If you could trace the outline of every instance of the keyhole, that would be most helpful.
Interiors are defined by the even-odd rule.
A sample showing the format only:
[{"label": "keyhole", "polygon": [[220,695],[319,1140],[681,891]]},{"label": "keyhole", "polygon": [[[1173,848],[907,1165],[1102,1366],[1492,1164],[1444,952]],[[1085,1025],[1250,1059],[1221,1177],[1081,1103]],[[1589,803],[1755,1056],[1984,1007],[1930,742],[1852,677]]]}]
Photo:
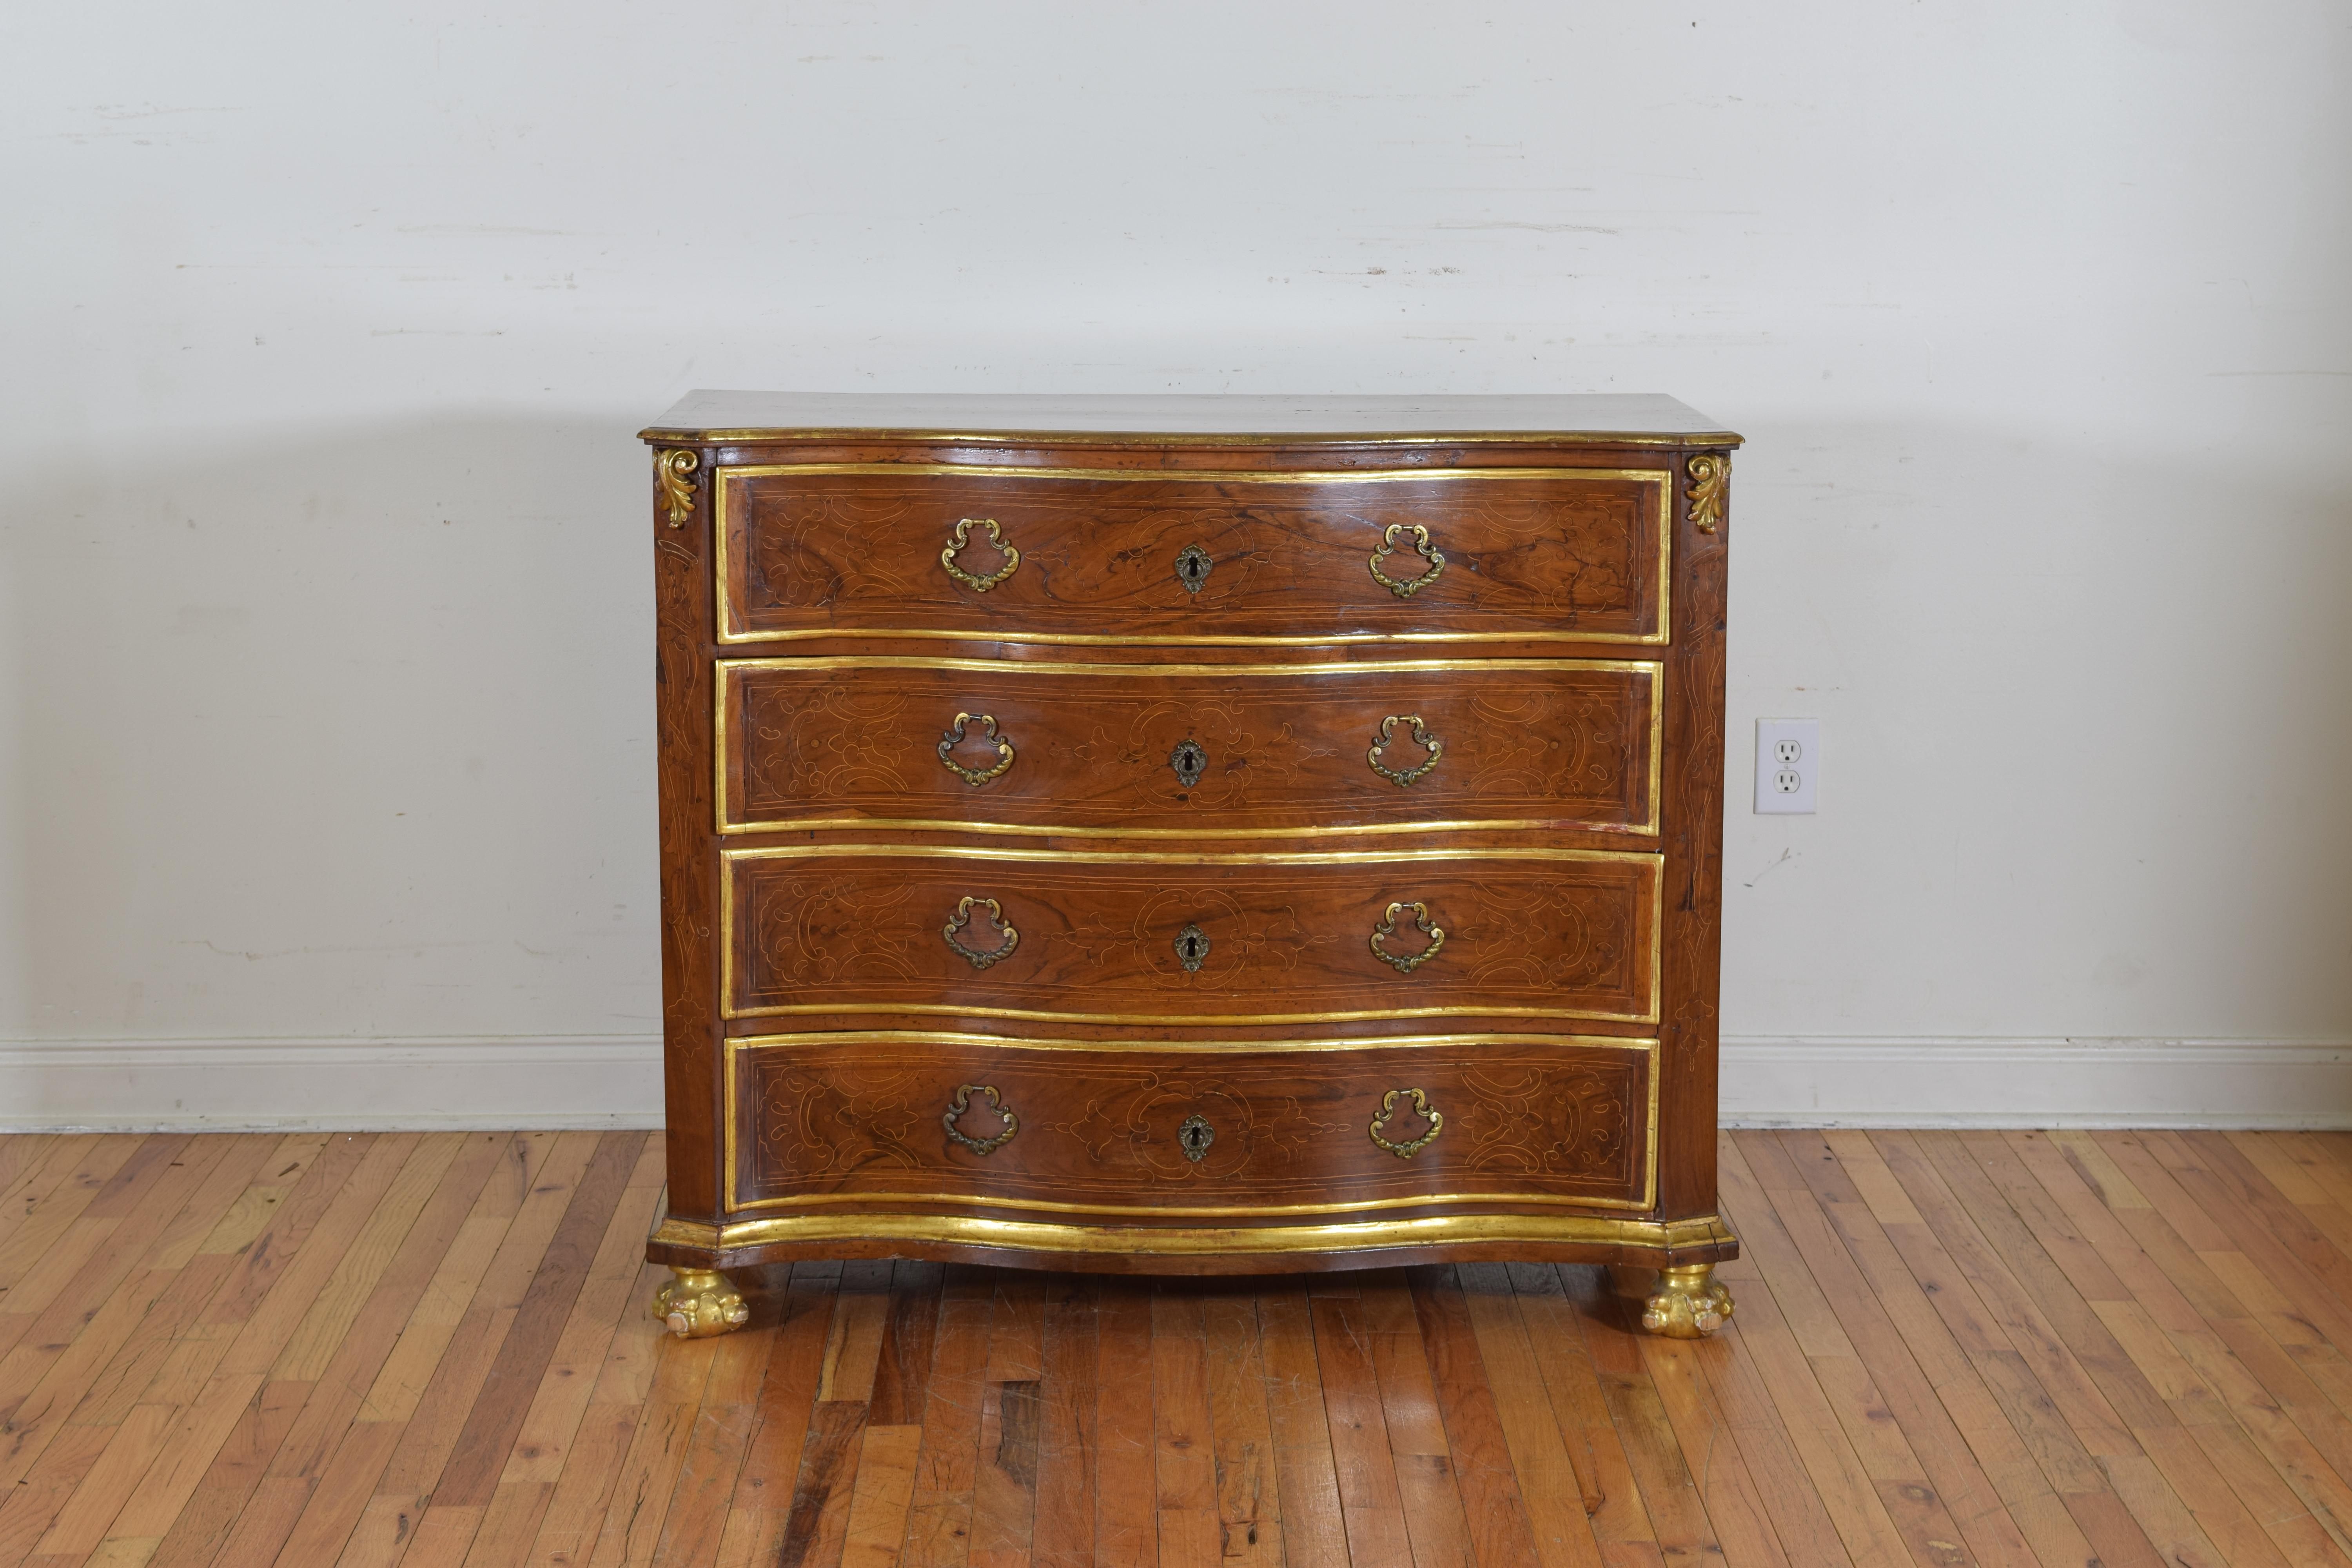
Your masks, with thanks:
[{"label": "keyhole", "polygon": [[1214,1131],[1203,1117],[1194,1113],[1180,1127],[1179,1142],[1188,1160],[1196,1163],[1203,1159],[1215,1136]]},{"label": "keyhole", "polygon": [[1195,543],[1184,547],[1177,555],[1176,569],[1180,583],[1188,594],[1197,595],[1214,563],[1207,552]]},{"label": "keyhole", "polygon": [[1204,932],[1195,924],[1188,924],[1176,937],[1173,945],[1181,967],[1188,973],[1198,973],[1211,944]]},{"label": "keyhole", "polygon": [[1188,935],[1184,940],[1184,952],[1186,957],[1198,957],[1198,939]]}]

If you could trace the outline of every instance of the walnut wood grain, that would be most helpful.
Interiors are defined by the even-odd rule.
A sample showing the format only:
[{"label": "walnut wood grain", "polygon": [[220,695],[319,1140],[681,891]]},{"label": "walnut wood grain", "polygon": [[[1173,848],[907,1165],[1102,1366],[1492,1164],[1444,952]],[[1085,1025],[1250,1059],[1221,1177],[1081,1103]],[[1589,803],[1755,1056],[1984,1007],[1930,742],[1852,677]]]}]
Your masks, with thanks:
[{"label": "walnut wood grain", "polygon": [[1668,889],[1663,921],[1665,950],[1662,1080],[1664,1123],[1678,1130],[1663,1142],[1660,1213],[1669,1215],[1714,1212],[1716,1202],[1716,1140],[1704,1135],[1716,1122],[1720,951],[1729,510],[1727,492],[1717,502],[1723,517],[1708,531],[1692,524],[1686,493],[1677,511],[1675,640],[1669,653],[1664,838]]},{"label": "walnut wood grain", "polygon": [[[1566,468],[1535,479],[1461,469],[1292,483],[1254,479],[1060,478],[965,468],[945,473],[720,468],[714,474],[728,564],[722,596],[728,637],[744,638],[838,633],[1048,637],[1173,642],[1220,637],[1296,642],[1318,637],[1528,637],[1663,642],[1665,633],[1662,552],[1670,475],[1652,466],[1645,475]],[[959,521],[992,520],[1019,563],[984,591],[955,579],[940,560]],[[975,525],[954,562],[973,579],[992,580],[1011,562]],[[1416,526],[1444,562],[1427,584],[1402,597],[1372,575],[1374,552],[1392,546],[1381,567],[1393,582],[1412,582],[1433,564],[1414,549]],[[1177,558],[1188,546],[1203,550],[1213,563],[1195,591],[1178,577]]]},{"label": "walnut wood grain", "polygon": [[[810,1197],[985,1199],[1090,1211],[1229,1210],[1276,1205],[1339,1211],[1469,1193],[1561,1197],[1628,1205],[1643,1202],[1646,1180],[1649,1056],[1645,1048],[1552,1041],[1244,1056],[978,1047],[942,1041],[907,1046],[745,1043],[734,1049],[739,1210]],[[940,1119],[961,1084],[992,1086],[1019,1120],[1013,1137],[984,1155],[950,1141]],[[1407,1159],[1382,1152],[1367,1133],[1386,1089],[1418,1087],[1444,1120],[1437,1137]],[[1003,1118],[975,1096],[958,1127],[982,1142],[1001,1131]],[[1401,1145],[1428,1130],[1405,1100],[1384,1132]],[[1198,1115],[1214,1135],[1199,1160],[1188,1157],[1179,1130]]]},{"label": "walnut wood grain", "polygon": [[676,1213],[709,1216],[718,1213],[721,1153],[718,1133],[718,870],[711,801],[710,652],[714,637],[707,487],[698,492],[696,508],[683,526],[672,526],[657,484],[652,510],[656,600],[656,753],[659,773],[658,818],[661,900],[661,954],[665,1096],[671,1206]]},{"label": "walnut wood grain", "polygon": [[[905,1010],[1104,1021],[1126,1017],[1203,1024],[1365,1016],[1518,1016],[1647,1021],[1654,1016],[1653,952],[1660,862],[1645,855],[1567,860],[1505,851],[1489,857],[1301,864],[1264,857],[1209,866],[1044,853],[1029,858],[923,853],[890,857],[840,845],[814,850],[730,852],[727,862],[731,1016]],[[1391,903],[1423,902],[1443,947],[1409,974],[1381,961],[1370,944]],[[965,897],[998,901],[1002,921],[970,913],[956,940],[987,957],[1005,948],[999,923],[1018,932],[1008,952],[980,968],[956,952],[942,933]],[[1399,918],[1385,951],[1410,959],[1431,942]],[[1187,970],[1175,944],[1194,925],[1209,944],[1196,969]]]},{"label": "walnut wood grain", "polygon": [[[722,824],[732,832],[876,820],[1109,833],[1233,835],[1408,831],[1423,823],[1654,833],[1654,732],[1663,703],[1663,666],[1654,661],[1418,661],[1412,667],[1323,665],[1270,674],[1179,666],[1026,665],[999,660],[738,659],[720,663]],[[1373,747],[1394,773],[1406,774],[1431,760],[1405,721],[1381,744],[1382,721],[1416,718],[1440,748],[1434,766],[1402,786],[1372,767]],[[994,777],[968,782],[1000,766],[1002,752],[973,718],[943,759],[939,749],[959,713],[988,716],[1012,758]],[[1170,758],[1184,740],[1204,749],[1206,768],[1189,788]]]}]

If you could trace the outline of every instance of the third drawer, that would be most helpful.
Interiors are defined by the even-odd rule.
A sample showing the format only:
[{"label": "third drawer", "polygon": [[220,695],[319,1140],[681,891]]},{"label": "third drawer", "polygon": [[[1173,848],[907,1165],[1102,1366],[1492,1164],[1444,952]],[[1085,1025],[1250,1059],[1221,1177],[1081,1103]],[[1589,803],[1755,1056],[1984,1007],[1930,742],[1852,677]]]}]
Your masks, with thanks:
[{"label": "third drawer", "polygon": [[722,945],[728,1016],[895,1013],[1197,1026],[1479,1016],[1654,1022],[1659,1015],[1661,856],[1555,847],[1226,854],[805,844],[723,851]]}]

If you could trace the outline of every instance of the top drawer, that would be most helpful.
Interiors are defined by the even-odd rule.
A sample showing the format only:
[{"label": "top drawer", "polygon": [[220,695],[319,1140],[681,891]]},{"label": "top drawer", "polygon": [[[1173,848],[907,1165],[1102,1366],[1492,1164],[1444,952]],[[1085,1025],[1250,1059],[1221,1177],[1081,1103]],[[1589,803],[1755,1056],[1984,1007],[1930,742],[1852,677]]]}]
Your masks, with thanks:
[{"label": "top drawer", "polygon": [[1655,644],[1667,641],[1672,487],[1668,470],[1562,468],[1317,472],[1121,470],[899,464],[722,466],[714,475],[722,642],[734,643],[846,635],[1090,644],[1204,643],[1297,645],[1347,641],[1548,640]]}]

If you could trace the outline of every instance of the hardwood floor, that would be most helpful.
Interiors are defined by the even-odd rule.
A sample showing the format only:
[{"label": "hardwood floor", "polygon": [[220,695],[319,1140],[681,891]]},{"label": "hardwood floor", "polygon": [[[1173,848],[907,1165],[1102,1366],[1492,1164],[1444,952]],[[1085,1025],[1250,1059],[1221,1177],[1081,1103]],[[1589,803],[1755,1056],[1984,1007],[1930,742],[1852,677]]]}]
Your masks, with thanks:
[{"label": "hardwood floor", "polygon": [[1724,1204],[1748,1250],[1724,1271],[1739,1302],[1735,1322],[1703,1344],[1643,1337],[1597,1269],[1482,1265],[1290,1279],[1135,1281],[882,1263],[805,1265],[754,1279],[752,1326],[714,1342],[669,1342],[644,1312],[659,1274],[639,1259],[660,1203],[660,1139],[641,1132],[401,1135],[18,1136],[0,1139],[0,1563],[132,1565],[786,1564],[786,1568],[1205,1568],[1223,1564],[1568,1565],[2352,1564],[2352,1133],[1802,1132],[1725,1135]]}]

